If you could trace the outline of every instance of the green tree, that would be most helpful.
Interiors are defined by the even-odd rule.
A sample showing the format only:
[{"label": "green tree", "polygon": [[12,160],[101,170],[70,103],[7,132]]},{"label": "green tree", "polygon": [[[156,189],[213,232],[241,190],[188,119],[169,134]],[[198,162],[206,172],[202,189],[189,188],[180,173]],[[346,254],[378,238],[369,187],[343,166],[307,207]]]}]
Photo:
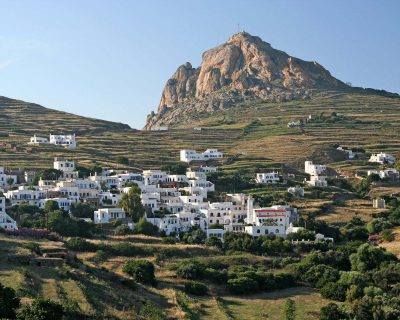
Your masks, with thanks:
[{"label": "green tree", "polygon": [[296,307],[295,302],[294,300],[289,298],[290,299],[285,299],[284,308],[284,312],[285,320],[294,320],[296,316]]},{"label": "green tree", "polygon": [[348,319],[347,314],[343,311],[341,310],[337,304],[333,303],[329,303],[329,304],[321,308],[321,310],[319,318],[321,320],[343,320]]},{"label": "green tree", "polygon": [[154,265],[150,261],[142,259],[143,260],[131,260],[129,261],[124,265],[122,270],[126,273],[134,278],[134,280],[141,283],[155,285],[156,281],[154,273]]},{"label": "green tree", "polygon": [[387,261],[393,261],[396,259],[395,256],[382,250],[381,248],[374,247],[366,243],[362,245],[358,248],[357,252],[351,255],[350,258],[352,269],[358,271],[362,272],[369,271],[378,267],[379,267],[382,262]]},{"label": "green tree", "polygon": [[53,200],[50,200],[46,201],[46,202],[44,206],[44,211],[47,212],[52,212],[58,210],[59,210],[59,206],[57,202]]},{"label": "green tree", "polygon": [[339,282],[331,282],[327,283],[322,287],[320,292],[322,297],[338,301],[345,301],[346,297],[346,293],[347,287],[341,283]]},{"label": "green tree", "polygon": [[212,236],[207,239],[206,238],[205,244],[208,246],[215,247],[219,249],[222,249],[223,245],[222,241],[218,238],[214,236]]},{"label": "green tree", "polygon": [[0,319],[14,319],[16,316],[16,312],[20,305],[20,300],[16,295],[14,289],[8,287],[4,287],[1,283],[0,285]]},{"label": "green tree", "polygon": [[88,204],[84,203],[75,203],[71,205],[70,210],[72,215],[77,218],[92,218],[93,220],[93,215],[95,208],[92,206]]},{"label": "green tree", "polygon": [[134,229],[134,233],[147,235],[152,236],[153,236],[157,235],[159,231],[157,227],[151,223],[149,222],[144,218],[140,218],[138,222],[135,224]]},{"label": "green tree", "polygon": [[63,172],[59,170],[55,169],[46,169],[37,173],[34,179],[34,184],[37,185],[39,180],[41,179],[44,180],[57,180],[62,176]]},{"label": "green tree", "polygon": [[25,305],[20,311],[17,316],[17,320],[61,320],[64,314],[64,310],[62,306],[54,301],[42,299],[43,298],[38,298],[33,301],[31,305]]},{"label": "green tree", "polygon": [[131,217],[134,222],[137,222],[144,215],[145,211],[145,210],[141,202],[140,194],[137,189],[139,188],[137,187],[131,187],[128,192],[128,193],[123,194],[119,203],[119,206],[124,209],[125,213],[130,217]]},{"label": "green tree", "polygon": [[311,240],[311,241],[315,240],[315,232],[305,229],[300,229],[300,230],[294,233],[290,233],[287,237],[287,240]]}]

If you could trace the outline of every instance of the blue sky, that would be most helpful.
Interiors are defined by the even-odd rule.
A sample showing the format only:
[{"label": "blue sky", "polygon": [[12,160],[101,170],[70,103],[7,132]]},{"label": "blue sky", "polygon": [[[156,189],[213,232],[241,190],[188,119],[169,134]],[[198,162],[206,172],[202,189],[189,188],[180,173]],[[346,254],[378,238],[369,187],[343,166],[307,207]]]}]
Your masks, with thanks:
[{"label": "blue sky", "polygon": [[400,93],[400,1],[393,0],[327,1],[199,0],[93,1],[85,0],[53,1],[27,0],[11,1],[0,0],[1,19],[0,24],[0,95],[21,99],[56,109],[92,117],[127,123],[133,127],[139,128],[144,125],[146,115],[157,107],[165,81],[170,77],[179,65],[189,61],[196,67],[200,64],[202,52],[227,40],[229,36],[237,31],[238,27],[262,38],[273,46],[299,58],[318,61],[340,79],[358,86],[371,87]]}]

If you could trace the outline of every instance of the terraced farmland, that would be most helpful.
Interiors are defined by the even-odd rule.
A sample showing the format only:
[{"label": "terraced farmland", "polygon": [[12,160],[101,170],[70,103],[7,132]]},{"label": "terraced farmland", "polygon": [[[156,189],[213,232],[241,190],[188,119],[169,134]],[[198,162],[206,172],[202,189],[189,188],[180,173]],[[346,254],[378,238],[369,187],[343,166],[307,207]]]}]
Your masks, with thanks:
[{"label": "terraced farmland", "polygon": [[[116,157],[122,155],[130,158],[130,167],[137,170],[158,167],[162,164],[176,162],[178,158],[178,150],[182,148],[202,149],[209,147],[218,147],[232,158],[222,166],[227,170],[242,168],[250,168],[260,164],[272,166],[287,163],[297,166],[308,157],[322,157],[321,161],[328,163],[332,160],[328,157],[323,158],[323,151],[326,146],[338,143],[348,146],[360,146],[371,152],[381,150],[397,153],[400,149],[400,99],[375,95],[340,93],[329,93],[310,100],[293,101],[281,103],[251,103],[201,116],[190,115],[177,127],[165,132],[147,132],[129,129],[125,125],[76,116],[13,100],[5,100],[1,102],[0,127],[0,142],[16,145],[14,149],[5,146],[0,149],[0,163],[8,167],[50,167],[53,156],[64,156],[77,160],[81,165],[97,163],[102,165],[117,166]],[[46,135],[50,133],[73,132],[77,133],[78,148],[73,151],[51,146],[29,147],[27,143],[31,135],[36,134]],[[305,127],[303,132],[298,128],[288,128],[287,123],[293,120],[306,119],[310,114],[312,119]],[[202,127],[202,131],[195,131],[192,127]]]}]

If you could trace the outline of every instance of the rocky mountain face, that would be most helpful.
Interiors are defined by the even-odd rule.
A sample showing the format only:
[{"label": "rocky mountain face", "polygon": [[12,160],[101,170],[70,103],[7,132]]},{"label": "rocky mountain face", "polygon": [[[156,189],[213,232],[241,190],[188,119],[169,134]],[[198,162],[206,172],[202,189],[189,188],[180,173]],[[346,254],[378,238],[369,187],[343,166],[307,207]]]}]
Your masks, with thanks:
[{"label": "rocky mountain face", "polygon": [[243,31],[234,35],[225,43],[203,53],[201,66],[194,69],[189,62],[179,67],[172,77],[168,80],[162,94],[157,114],[153,113],[149,115],[145,129],[151,129],[157,126],[178,123],[181,114],[189,112],[208,112],[229,107],[237,103],[252,99],[260,99],[266,101],[284,101],[301,98],[307,98],[315,92],[321,90],[331,90],[346,89],[347,85],[335,78],[324,68],[316,62],[309,62],[293,57],[282,51],[275,49],[268,43]]}]

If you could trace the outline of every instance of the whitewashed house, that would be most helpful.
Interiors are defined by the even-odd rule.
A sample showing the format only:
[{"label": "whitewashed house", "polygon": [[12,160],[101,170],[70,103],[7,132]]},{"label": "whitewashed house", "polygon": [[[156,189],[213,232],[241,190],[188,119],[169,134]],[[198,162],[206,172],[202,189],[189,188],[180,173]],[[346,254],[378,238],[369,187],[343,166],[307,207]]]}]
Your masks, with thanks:
[{"label": "whitewashed house", "polygon": [[400,174],[398,170],[393,168],[386,168],[388,169],[380,170],[368,170],[367,172],[367,176],[369,176],[373,174],[378,175],[380,179],[386,179],[397,180],[400,178]]},{"label": "whitewashed house", "polygon": [[14,230],[18,229],[16,221],[9,216],[6,212],[5,207],[5,203],[6,201],[4,197],[0,197],[0,228],[8,230]]},{"label": "whitewashed house", "polygon": [[312,163],[314,162],[310,161],[305,161],[305,172],[310,175],[310,180],[306,181],[307,184],[314,187],[326,187],[328,184],[326,178],[326,176],[322,174],[326,171],[326,166],[324,165],[317,165]]},{"label": "whitewashed house", "polygon": [[53,201],[57,202],[59,208],[65,211],[69,211],[72,203],[76,203],[76,201],[74,201],[68,198],[60,197],[58,198],[49,198],[41,199],[39,202],[39,208],[43,209],[48,201]]},{"label": "whitewashed house", "polygon": [[223,157],[223,153],[218,151],[219,150],[212,148],[214,149],[208,149],[202,153],[204,160],[215,160],[222,159]]},{"label": "whitewashed house", "polygon": [[34,136],[30,138],[30,142],[27,144],[32,145],[48,144],[49,142],[50,141],[46,138],[45,137],[41,137],[34,135]]},{"label": "whitewashed house", "polygon": [[319,176],[317,176],[314,175],[309,178],[311,179],[305,182],[310,186],[317,187],[327,187],[328,185],[327,181],[325,176],[317,175]]},{"label": "whitewashed house", "polygon": [[214,237],[215,237],[223,241],[224,236],[227,230],[218,228],[214,228],[212,229],[207,229],[206,232],[207,238]]},{"label": "whitewashed house", "polygon": [[280,178],[278,172],[273,171],[275,172],[261,173],[257,173],[256,176],[256,183],[261,184],[275,184],[280,181]]},{"label": "whitewashed house", "polygon": [[369,162],[374,163],[385,164],[389,164],[391,165],[395,163],[396,162],[396,158],[393,155],[385,153],[379,153],[377,154],[372,154],[369,160]]},{"label": "whitewashed house", "polygon": [[168,214],[166,215],[158,218],[154,217],[146,217],[146,220],[156,226],[159,230],[163,231],[168,235],[169,235],[173,232],[179,233],[179,232],[183,231],[182,228],[179,218],[177,214]]},{"label": "whitewashed house", "polygon": [[180,150],[180,161],[183,162],[189,163],[193,161],[202,161],[204,160],[203,155],[194,150],[184,149],[185,150]]},{"label": "whitewashed house", "polygon": [[5,171],[4,167],[1,167],[0,165],[0,188],[5,188],[10,185],[9,184],[9,183],[11,180],[13,185],[17,183],[17,176],[15,175],[6,174]]},{"label": "whitewashed house", "polygon": [[122,195],[120,193],[116,193],[107,191],[101,191],[103,192],[99,192],[99,199],[101,204],[105,205],[116,206],[118,205],[120,200],[121,200]]},{"label": "whitewashed house", "polygon": [[18,229],[17,224],[14,219],[9,216],[6,212],[6,198],[2,197],[0,197],[0,228],[8,230],[16,230]]},{"label": "whitewashed house", "polygon": [[50,134],[49,139],[49,143],[52,144],[57,145],[70,149],[75,149],[77,145],[76,143],[76,139],[75,134],[69,135],[54,135]]},{"label": "whitewashed house", "polygon": [[126,219],[125,211],[121,208],[101,208],[95,211],[94,212],[94,218],[93,220],[95,224],[99,224],[108,223],[114,220]]},{"label": "whitewashed house", "polygon": [[272,234],[277,236],[286,237],[286,231],[289,227],[291,223],[298,220],[298,216],[297,209],[290,206],[276,205],[270,207],[262,208],[253,208],[253,199],[249,197],[247,209],[247,216],[246,221],[248,225],[245,226],[245,232],[253,236],[258,236]]},{"label": "whitewashed house", "polygon": [[310,175],[320,175],[326,171],[326,167],[325,165],[321,165],[313,164],[313,162],[311,161],[305,161],[305,172]]},{"label": "whitewashed house", "polygon": [[167,177],[167,173],[163,171],[159,170],[144,170],[142,174],[143,174],[144,184],[146,185],[150,185],[162,183],[166,181]]},{"label": "whitewashed house", "polygon": [[15,205],[26,204],[37,206],[39,207],[41,200],[46,198],[47,192],[48,191],[40,190],[40,189],[23,186],[19,186],[17,190],[11,190],[7,191],[4,195],[6,198],[10,200],[11,205]]},{"label": "whitewashed house", "polygon": [[62,179],[77,179],[79,174],[78,175],[78,171],[75,170],[75,162],[70,160],[65,159],[56,157],[54,160],[53,167],[54,169],[59,170],[63,172],[62,177]]},{"label": "whitewashed house", "polygon": [[194,150],[186,149],[180,150],[180,161],[184,162],[189,163],[193,161],[201,161],[214,160],[218,160],[223,158],[223,153],[218,151],[217,149],[211,148],[213,149],[208,149],[206,150],[202,153],[198,153],[198,152]]}]

